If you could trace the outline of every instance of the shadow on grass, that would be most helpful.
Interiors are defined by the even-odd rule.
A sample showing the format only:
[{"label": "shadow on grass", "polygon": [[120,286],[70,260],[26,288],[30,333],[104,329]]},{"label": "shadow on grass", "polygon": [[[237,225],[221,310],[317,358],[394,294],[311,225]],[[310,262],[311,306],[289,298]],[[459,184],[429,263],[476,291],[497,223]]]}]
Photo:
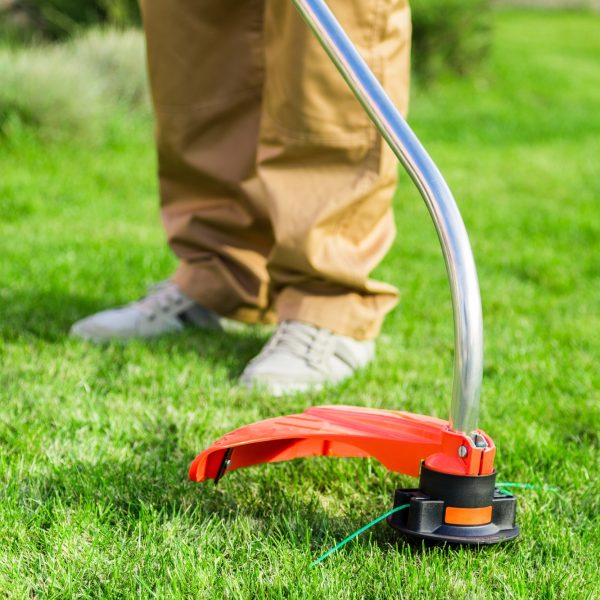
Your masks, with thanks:
[{"label": "shadow on grass", "polygon": [[323,523],[326,517],[314,501],[305,505],[286,490],[286,484],[271,477],[267,479],[257,470],[244,476],[232,476],[217,486],[211,481],[200,484],[187,481],[187,470],[195,452],[173,447],[172,430],[159,439],[148,440],[136,447],[137,459],[131,462],[114,460],[100,460],[96,462],[79,461],[53,467],[46,476],[39,474],[26,476],[18,485],[17,502],[28,514],[32,529],[47,529],[60,522],[65,509],[86,512],[92,507],[93,512],[102,525],[109,525],[123,531],[136,531],[139,523],[154,522],[160,524],[173,520],[183,522],[187,530],[199,529],[215,518],[233,527],[239,516],[251,518],[259,536],[268,537],[285,535],[291,520],[309,523]]},{"label": "shadow on grass", "polygon": [[[63,518],[65,509],[86,513],[91,509],[99,525],[108,525],[120,531],[138,535],[140,526],[151,523],[163,525],[172,521],[177,522],[187,531],[198,532],[217,521],[236,538],[236,527],[274,547],[286,540],[286,544],[304,551],[309,540],[315,557],[391,507],[374,505],[367,513],[362,509],[352,510],[352,502],[337,513],[325,509],[320,499],[322,492],[329,496],[343,493],[333,476],[326,473],[327,467],[301,460],[290,463],[257,467],[232,473],[216,487],[211,480],[200,484],[187,482],[187,469],[197,450],[180,447],[177,427],[167,424],[160,432],[129,443],[135,450],[135,459],[130,462],[110,459],[93,462],[78,461],[67,465],[55,465],[46,476],[38,474],[24,478],[18,487],[18,502],[29,514],[28,522],[33,529],[49,529]],[[377,543],[383,552],[401,551],[409,546],[415,551],[431,548],[405,539],[383,524],[354,541],[366,547]],[[248,530],[248,518],[252,525]]]},{"label": "shadow on grass", "polygon": [[60,292],[31,289],[29,290],[4,290],[2,294],[2,304],[0,308],[0,337],[8,342],[24,336],[34,337],[44,341],[53,343],[61,341],[66,337],[74,321],[107,307],[100,299],[94,299],[89,297]]},{"label": "shadow on grass", "polygon": [[[219,523],[222,532],[231,532],[231,538],[240,540],[249,535],[270,547],[277,548],[285,539],[285,545],[304,553],[309,542],[311,557],[315,559],[364,525],[388,510],[389,506],[373,506],[373,512],[352,514],[347,507],[336,516],[325,510],[314,492],[308,499],[286,481],[267,476],[256,470],[247,474],[236,473],[217,487],[210,481],[199,484],[185,481],[186,461],[162,464],[171,467],[171,476],[167,481],[153,473],[153,460],[149,459],[133,471],[129,465],[114,461],[106,461],[93,464],[80,462],[57,470],[48,478],[27,481],[21,493],[23,502],[34,504],[39,514],[28,520],[31,527],[47,530],[62,519],[65,509],[87,512],[92,505],[99,526],[109,526],[119,531],[138,536],[141,527],[148,527],[152,530],[176,521],[182,529],[191,533],[181,540],[182,544],[193,542],[205,528]],[[442,552],[455,554],[461,551],[458,547],[426,543],[401,536],[385,523],[381,523],[350,542],[368,548],[377,545],[382,553],[408,552],[408,556]]]},{"label": "shadow on grass", "polygon": [[[64,293],[29,290],[24,292],[4,293],[0,310],[0,339],[9,342],[31,337],[46,343],[61,344],[68,339],[71,325],[78,320],[106,308],[106,300]],[[264,328],[241,327],[239,331],[220,332],[195,329],[190,329],[178,334],[172,334],[156,339],[132,342],[135,344],[143,344],[149,354],[158,355],[197,354],[207,362],[213,364],[225,364],[230,372],[232,380],[237,378],[249,360],[255,356],[264,344],[267,334]],[[106,349],[106,358],[113,370],[126,360],[127,342],[116,342],[100,346]]]}]

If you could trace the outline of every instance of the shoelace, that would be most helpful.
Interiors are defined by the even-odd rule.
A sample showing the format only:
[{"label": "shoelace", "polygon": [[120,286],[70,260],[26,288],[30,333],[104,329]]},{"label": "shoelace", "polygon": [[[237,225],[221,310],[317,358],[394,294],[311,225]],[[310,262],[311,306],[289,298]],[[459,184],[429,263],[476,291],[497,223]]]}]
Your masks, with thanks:
[{"label": "shoelace", "polygon": [[302,323],[289,321],[283,321],[279,326],[275,333],[266,345],[261,353],[263,357],[270,354],[284,350],[307,361],[317,368],[326,368],[322,361],[330,350],[330,343],[331,335],[328,331],[311,327]]},{"label": "shoelace", "polygon": [[139,310],[150,317],[154,317],[160,312],[167,312],[173,305],[177,305],[184,309],[185,301],[184,297],[175,285],[169,281],[164,281],[151,286],[147,295],[134,303]]}]

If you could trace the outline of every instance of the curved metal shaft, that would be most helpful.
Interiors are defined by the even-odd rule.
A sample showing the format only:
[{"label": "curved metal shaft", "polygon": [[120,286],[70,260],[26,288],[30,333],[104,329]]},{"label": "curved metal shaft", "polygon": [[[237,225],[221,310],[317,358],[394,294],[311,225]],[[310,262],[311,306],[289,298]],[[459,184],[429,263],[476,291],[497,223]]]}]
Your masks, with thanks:
[{"label": "curved metal shaft", "polygon": [[442,248],[448,274],[452,297],[455,334],[455,362],[453,394],[450,419],[451,425],[456,431],[470,433],[477,428],[483,360],[483,331],[481,301],[475,263],[465,226],[453,196],[439,170],[386,93],[328,7],[324,0],[291,0],[315,34],[382,135],[411,177],[423,197],[434,223]]}]

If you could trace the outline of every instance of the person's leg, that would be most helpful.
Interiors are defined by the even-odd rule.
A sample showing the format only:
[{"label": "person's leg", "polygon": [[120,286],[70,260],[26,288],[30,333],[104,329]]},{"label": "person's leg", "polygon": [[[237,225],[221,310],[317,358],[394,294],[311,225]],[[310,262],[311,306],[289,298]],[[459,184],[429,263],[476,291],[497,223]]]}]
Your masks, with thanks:
[{"label": "person's leg", "polygon": [[[398,164],[348,87],[289,0],[270,0],[267,4],[265,28],[267,73],[258,159],[258,173],[268,201],[275,239],[268,265],[280,328],[241,376],[247,386],[262,386],[277,394],[317,387],[344,380],[374,357],[374,342],[386,313],[397,303],[397,292],[392,286],[370,280],[368,275],[382,259],[393,240],[395,231],[390,203],[396,186]],[[330,0],[331,8],[400,109],[406,111],[408,103],[410,36],[410,15],[406,0]]]},{"label": "person's leg", "polygon": [[252,322],[268,320],[268,279],[266,257],[272,246],[272,233],[268,215],[257,189],[256,158],[264,78],[263,32],[264,0],[140,0],[147,40],[149,76],[156,117],[161,206],[161,214],[169,243],[181,262],[171,280],[155,288],[143,299],[126,306],[101,312],[76,323],[71,330],[72,335],[96,341],[153,336],[180,330],[189,323],[204,327],[220,327],[222,315]]},{"label": "person's leg", "polygon": [[272,246],[272,235],[268,215],[256,192],[255,163],[260,121],[264,71],[263,48],[264,0],[141,0],[148,50],[149,73],[156,118],[162,217],[170,245],[181,261],[172,281],[198,303],[221,314],[251,321],[260,319],[268,306],[268,278],[265,259]]},{"label": "person's leg", "polygon": [[[378,334],[384,316],[397,303],[397,292],[392,286],[370,280],[368,275],[384,256],[393,240],[395,232],[390,204],[395,188],[398,168],[396,160],[339,74],[289,0],[270,0],[267,4],[265,27],[267,74],[257,171],[267,195],[276,242],[268,262],[279,320],[300,320],[358,340],[373,339]],[[399,108],[405,112],[408,104],[410,37],[410,16],[407,0],[330,0],[329,5]]]},{"label": "person's leg", "polygon": [[72,335],[96,341],[153,336],[180,330],[189,323],[204,327],[220,327],[220,315],[253,322],[268,320],[268,280],[266,258],[272,246],[272,234],[269,217],[257,193],[256,160],[264,78],[263,33],[264,0],[140,0],[147,42],[149,76],[156,117],[158,158],[162,218],[170,246],[181,261],[171,280],[157,287],[146,297],[125,307],[104,311],[76,323],[71,330]]}]

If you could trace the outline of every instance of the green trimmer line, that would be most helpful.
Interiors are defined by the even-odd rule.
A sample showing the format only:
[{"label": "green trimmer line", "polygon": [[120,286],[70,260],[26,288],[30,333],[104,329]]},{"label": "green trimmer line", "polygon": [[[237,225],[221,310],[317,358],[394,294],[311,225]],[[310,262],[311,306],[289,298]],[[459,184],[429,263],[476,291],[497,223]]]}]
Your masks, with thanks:
[{"label": "green trimmer line", "polygon": [[244,427],[226,435],[197,457],[190,468],[189,477],[196,482],[211,478],[217,481],[227,473],[241,467],[311,456],[374,457],[390,470],[420,478],[419,488],[396,490],[393,507],[409,505],[408,509],[395,512],[387,519],[390,525],[407,536],[435,541],[462,544],[492,544],[516,538],[520,531],[515,525],[516,497],[497,491],[494,468],[495,446],[491,438],[477,428],[483,360],[483,331],[481,301],[475,264],[466,229],[452,194],[438,169],[343,30],[324,0],[292,0],[356,96],[419,190],[427,206],[439,237],[446,265],[452,297],[455,330],[455,374],[449,421],[403,412],[340,406],[313,407],[301,414],[275,418]]}]

